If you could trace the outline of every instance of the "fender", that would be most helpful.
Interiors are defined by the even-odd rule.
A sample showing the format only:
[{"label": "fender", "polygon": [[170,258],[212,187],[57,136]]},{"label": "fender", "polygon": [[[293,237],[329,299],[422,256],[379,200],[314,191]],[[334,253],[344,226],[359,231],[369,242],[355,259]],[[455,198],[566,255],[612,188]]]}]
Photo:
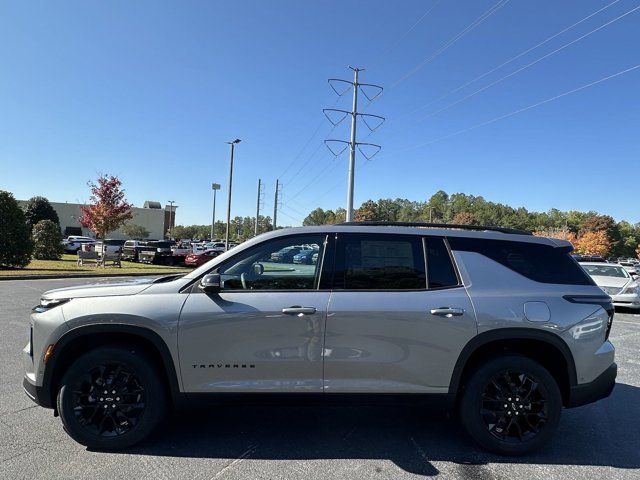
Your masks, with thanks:
[{"label": "fender", "polygon": [[178,378],[174,362],[168,347],[159,335],[148,328],[125,324],[98,324],[78,327],[66,332],[56,343],[52,354],[47,362],[43,377],[42,391],[43,395],[39,395],[40,405],[47,408],[54,408],[55,402],[55,394],[52,390],[56,366],[67,345],[78,338],[89,335],[109,333],[120,334],[127,334],[143,338],[151,343],[156,349],[160,355],[172,399],[175,404],[182,402],[182,396],[180,392]]},{"label": "fender", "polygon": [[570,387],[577,385],[577,377],[575,364],[573,356],[569,348],[562,338],[553,333],[543,330],[528,328],[502,328],[481,333],[469,341],[462,350],[455,365],[449,389],[449,394],[455,396],[458,390],[464,369],[473,353],[483,346],[495,341],[506,340],[534,340],[546,343],[554,347],[561,352],[567,364]]}]

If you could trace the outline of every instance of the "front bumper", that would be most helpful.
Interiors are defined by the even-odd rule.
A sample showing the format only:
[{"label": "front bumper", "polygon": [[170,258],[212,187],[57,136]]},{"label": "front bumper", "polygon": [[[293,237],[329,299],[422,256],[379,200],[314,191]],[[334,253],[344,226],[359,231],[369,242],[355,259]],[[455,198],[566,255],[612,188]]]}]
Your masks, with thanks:
[{"label": "front bumper", "polygon": [[612,363],[604,372],[591,382],[586,384],[581,384],[571,387],[568,408],[576,407],[592,403],[609,396],[615,387],[615,381],[617,374],[617,363]]},{"label": "front bumper", "polygon": [[611,295],[613,305],[617,307],[624,307],[636,309],[640,309],[640,294],[626,294],[622,293],[624,294]]},{"label": "front bumper", "polygon": [[54,408],[54,407],[49,396],[45,394],[45,391],[43,387],[37,386],[31,382],[29,378],[25,374],[23,381],[23,389],[26,395],[34,402],[38,405],[47,408]]}]

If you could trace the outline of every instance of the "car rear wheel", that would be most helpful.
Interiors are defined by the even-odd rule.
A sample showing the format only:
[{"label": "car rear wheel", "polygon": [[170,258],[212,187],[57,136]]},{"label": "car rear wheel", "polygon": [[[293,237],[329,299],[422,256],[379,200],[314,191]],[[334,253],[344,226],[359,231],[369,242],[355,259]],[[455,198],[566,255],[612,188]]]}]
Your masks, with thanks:
[{"label": "car rear wheel", "polygon": [[57,398],[57,408],[66,431],[77,442],[91,448],[106,450],[116,450],[126,448],[144,439],[159,423],[166,410],[166,398],[161,379],[146,356],[135,347],[108,346],[91,351],[83,355],[74,362],[63,377]]},{"label": "car rear wheel", "polygon": [[462,422],[469,433],[480,446],[494,453],[505,455],[522,455],[538,449],[549,441],[558,426],[562,408],[562,399],[557,383],[548,371],[536,361],[522,356],[510,355],[489,360],[474,371],[465,385],[460,404],[460,414]]}]

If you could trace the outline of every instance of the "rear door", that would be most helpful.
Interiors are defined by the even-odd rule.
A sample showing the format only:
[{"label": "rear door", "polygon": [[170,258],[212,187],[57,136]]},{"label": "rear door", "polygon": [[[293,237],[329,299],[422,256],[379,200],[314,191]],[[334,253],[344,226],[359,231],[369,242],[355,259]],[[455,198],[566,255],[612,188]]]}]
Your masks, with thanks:
[{"label": "rear door", "polygon": [[455,269],[446,241],[440,237],[423,237],[415,235],[361,234],[339,234],[337,238],[332,293],[327,315],[324,357],[324,391],[328,393],[446,393],[455,363],[462,348],[478,331],[471,303]]}]

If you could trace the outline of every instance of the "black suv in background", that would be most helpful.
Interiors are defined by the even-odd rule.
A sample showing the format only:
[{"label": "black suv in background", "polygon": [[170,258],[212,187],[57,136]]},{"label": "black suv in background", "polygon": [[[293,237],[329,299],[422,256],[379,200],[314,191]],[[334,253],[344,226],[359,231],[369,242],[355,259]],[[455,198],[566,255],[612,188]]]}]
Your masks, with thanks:
[{"label": "black suv in background", "polygon": [[149,241],[142,245],[139,246],[138,255],[138,261],[145,263],[150,263],[170,265],[174,265],[174,260],[173,253],[171,248],[175,242],[169,241]]}]

